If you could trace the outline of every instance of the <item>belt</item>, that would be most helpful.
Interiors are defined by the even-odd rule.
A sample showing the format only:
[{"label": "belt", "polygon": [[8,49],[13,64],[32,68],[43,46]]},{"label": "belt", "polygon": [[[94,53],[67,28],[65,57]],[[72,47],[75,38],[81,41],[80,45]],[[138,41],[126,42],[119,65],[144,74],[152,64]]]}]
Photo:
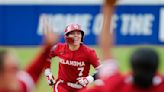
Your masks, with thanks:
[{"label": "belt", "polygon": [[67,86],[69,86],[73,88],[80,89],[84,87],[76,83],[67,82]]},{"label": "belt", "polygon": [[83,88],[83,86],[76,83],[68,82],[65,81],[61,79],[58,80],[63,82],[61,83],[64,83],[68,86],[74,88],[79,89]]}]

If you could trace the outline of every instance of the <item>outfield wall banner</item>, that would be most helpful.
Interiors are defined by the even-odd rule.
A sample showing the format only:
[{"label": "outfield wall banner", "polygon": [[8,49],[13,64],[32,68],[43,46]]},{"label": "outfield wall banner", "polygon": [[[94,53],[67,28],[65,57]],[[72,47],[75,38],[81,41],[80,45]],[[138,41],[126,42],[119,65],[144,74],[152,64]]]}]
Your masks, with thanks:
[{"label": "outfield wall banner", "polygon": [[[65,26],[71,23],[77,23],[81,25],[83,30],[85,31],[85,39],[84,43],[91,45],[93,45],[97,44],[97,39],[102,27],[102,21],[101,6],[99,5],[66,5],[62,4],[58,5],[44,5],[40,4],[40,5],[35,4],[21,5],[13,4],[15,5],[5,5],[1,4],[0,7],[0,45],[37,45],[41,44],[42,38],[42,16],[40,15],[46,14],[48,17],[50,23],[53,27],[55,30],[53,31],[63,34]],[[162,5],[118,5],[115,13],[113,16],[113,25],[115,33],[115,39],[116,37],[115,44],[118,45],[132,45],[143,44],[160,45],[164,45],[164,5],[160,4]],[[61,38],[61,41],[64,41],[64,38]]]}]

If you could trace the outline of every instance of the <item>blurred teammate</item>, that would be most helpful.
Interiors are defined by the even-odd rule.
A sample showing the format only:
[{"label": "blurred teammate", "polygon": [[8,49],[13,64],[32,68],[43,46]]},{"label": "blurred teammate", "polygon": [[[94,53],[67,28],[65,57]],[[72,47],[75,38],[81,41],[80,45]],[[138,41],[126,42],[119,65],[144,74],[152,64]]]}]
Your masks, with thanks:
[{"label": "blurred teammate", "polygon": [[[7,49],[1,48],[0,51],[0,92],[33,92],[36,84],[37,84],[38,79],[39,79],[43,69],[46,63],[47,62],[45,62],[48,57],[49,52],[51,47],[52,47],[53,43],[57,41],[57,39],[55,35],[51,32],[45,32],[44,43],[41,49],[41,51],[32,62],[28,67],[26,67],[24,71],[21,71],[19,68],[17,60],[18,62],[18,60],[14,53]],[[45,26],[45,30],[48,31],[48,28],[47,30]]]},{"label": "blurred teammate", "polygon": [[[53,46],[52,51],[51,49],[49,60],[47,60],[47,64],[45,72],[46,78],[47,76],[49,85],[53,85],[55,82],[54,88],[54,92],[75,92],[85,87],[89,83],[91,83],[94,79],[93,77],[89,75],[90,65],[92,65],[95,69],[99,67],[100,64],[95,51],[82,43],[83,42],[84,34],[83,30],[81,28],[78,24],[70,24],[65,28],[65,32],[64,34],[66,43],[57,43],[57,44]],[[58,77],[56,81],[54,80],[52,74],[50,70],[51,58],[53,58],[54,57],[59,57],[59,64]]]},{"label": "blurred teammate", "polygon": [[[112,50],[112,36],[113,32],[109,32],[109,28],[110,22],[106,19],[109,19],[110,21],[112,13],[109,13],[110,10],[114,8],[113,5],[106,3],[105,2],[104,9],[104,15],[105,19],[104,20],[103,29],[101,33],[100,46],[102,52],[104,63],[102,66],[102,67],[99,72],[99,75],[104,81],[102,85],[98,85],[90,89],[88,89],[80,91],[81,92],[163,92],[164,90],[164,77],[157,73],[157,71],[159,63],[159,57],[157,53],[154,49],[148,48],[140,48],[133,52],[132,56],[131,54],[130,62],[132,70],[132,73],[128,75],[122,75],[119,71],[116,60],[112,59],[111,48]],[[111,52],[106,52],[109,50]]]}]

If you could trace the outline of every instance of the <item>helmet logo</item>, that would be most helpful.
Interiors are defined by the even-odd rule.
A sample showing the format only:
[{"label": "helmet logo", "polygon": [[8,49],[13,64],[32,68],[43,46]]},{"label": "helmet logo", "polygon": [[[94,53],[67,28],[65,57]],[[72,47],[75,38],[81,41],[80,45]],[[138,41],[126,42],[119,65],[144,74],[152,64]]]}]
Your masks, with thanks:
[{"label": "helmet logo", "polygon": [[73,24],[67,27],[67,31],[70,31],[75,29],[79,30],[80,28],[81,27],[76,24]]}]

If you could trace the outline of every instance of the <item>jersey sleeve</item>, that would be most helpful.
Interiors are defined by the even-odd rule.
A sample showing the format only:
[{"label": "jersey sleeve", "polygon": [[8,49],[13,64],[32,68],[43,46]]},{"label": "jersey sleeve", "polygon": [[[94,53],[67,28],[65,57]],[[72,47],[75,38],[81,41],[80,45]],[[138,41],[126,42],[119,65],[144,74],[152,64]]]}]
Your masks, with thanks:
[{"label": "jersey sleeve", "polygon": [[51,46],[47,46],[43,47],[41,51],[32,61],[32,63],[27,66],[25,70],[29,75],[29,77],[30,75],[36,84],[43,70],[46,63],[46,59],[48,58],[49,51],[50,53]]},{"label": "jersey sleeve", "polygon": [[56,56],[57,56],[57,52],[58,44],[54,45],[51,49],[47,59],[46,60],[45,69],[48,68],[50,68],[51,64],[51,59]]},{"label": "jersey sleeve", "polygon": [[109,59],[104,61],[102,62],[104,62],[101,66],[99,70],[98,75],[101,79],[106,79],[115,75],[119,74],[120,72],[119,73],[119,68],[116,60],[114,59]]},{"label": "jersey sleeve", "polygon": [[94,68],[98,68],[100,65],[100,61],[96,54],[95,50],[91,50],[88,54],[89,54],[89,58],[90,62],[93,66]]},{"label": "jersey sleeve", "polygon": [[33,92],[34,88],[35,88],[35,84],[33,79],[31,75],[28,73],[24,71],[19,71],[17,75],[20,85],[21,92]]}]

